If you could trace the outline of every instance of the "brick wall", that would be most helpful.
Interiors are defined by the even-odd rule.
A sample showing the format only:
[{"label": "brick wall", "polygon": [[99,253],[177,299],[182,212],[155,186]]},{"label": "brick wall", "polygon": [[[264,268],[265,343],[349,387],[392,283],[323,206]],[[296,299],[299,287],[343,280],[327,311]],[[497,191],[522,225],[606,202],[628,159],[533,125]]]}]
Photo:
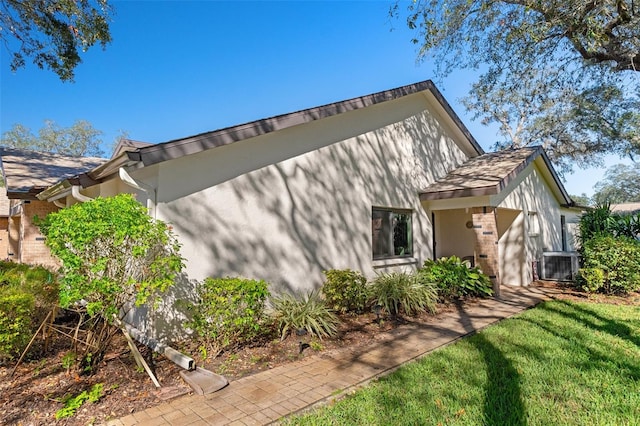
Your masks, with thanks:
[{"label": "brick wall", "polygon": [[20,262],[30,264],[36,264],[56,268],[60,266],[59,262],[51,254],[45,243],[45,238],[40,232],[38,227],[33,223],[33,216],[37,216],[43,219],[48,213],[59,210],[54,204],[44,201],[32,201],[23,203],[21,222],[21,230],[22,238],[20,250]]},{"label": "brick wall", "polygon": [[495,209],[491,207],[477,207],[472,209],[472,213],[473,229],[475,233],[475,242],[474,249],[476,266],[480,267],[484,273],[489,276],[494,286],[494,291],[499,295],[499,286],[500,282],[499,271],[499,259],[497,222]]}]

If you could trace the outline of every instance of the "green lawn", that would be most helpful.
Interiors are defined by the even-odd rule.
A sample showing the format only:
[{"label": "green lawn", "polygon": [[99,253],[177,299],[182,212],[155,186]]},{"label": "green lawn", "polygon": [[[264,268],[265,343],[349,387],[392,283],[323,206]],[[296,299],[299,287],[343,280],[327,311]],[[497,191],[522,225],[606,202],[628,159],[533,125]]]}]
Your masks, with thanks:
[{"label": "green lawn", "polygon": [[551,301],[431,354],[419,361],[404,367],[331,406],[300,417],[289,419],[286,424],[319,425],[599,425],[640,425],[640,307]]}]

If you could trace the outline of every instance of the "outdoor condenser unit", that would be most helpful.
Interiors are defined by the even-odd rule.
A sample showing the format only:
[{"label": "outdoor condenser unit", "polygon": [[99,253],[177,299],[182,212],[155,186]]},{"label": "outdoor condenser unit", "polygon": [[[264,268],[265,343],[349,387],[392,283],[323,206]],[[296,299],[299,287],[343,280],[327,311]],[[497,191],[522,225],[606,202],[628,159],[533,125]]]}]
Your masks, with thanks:
[{"label": "outdoor condenser unit", "polygon": [[579,256],[577,252],[544,252],[540,264],[540,276],[543,280],[566,281],[572,281],[574,280],[579,268]]}]

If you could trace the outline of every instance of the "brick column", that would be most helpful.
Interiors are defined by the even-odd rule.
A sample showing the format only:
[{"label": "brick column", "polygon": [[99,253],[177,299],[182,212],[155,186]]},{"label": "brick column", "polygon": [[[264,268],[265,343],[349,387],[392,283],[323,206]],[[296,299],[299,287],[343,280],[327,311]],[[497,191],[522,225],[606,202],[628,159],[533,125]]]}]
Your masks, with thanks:
[{"label": "brick column", "polygon": [[472,211],[473,228],[475,235],[474,253],[476,266],[480,267],[484,274],[488,275],[492,282],[495,295],[499,297],[500,291],[499,262],[498,253],[498,238],[496,214],[494,207],[474,207]]}]

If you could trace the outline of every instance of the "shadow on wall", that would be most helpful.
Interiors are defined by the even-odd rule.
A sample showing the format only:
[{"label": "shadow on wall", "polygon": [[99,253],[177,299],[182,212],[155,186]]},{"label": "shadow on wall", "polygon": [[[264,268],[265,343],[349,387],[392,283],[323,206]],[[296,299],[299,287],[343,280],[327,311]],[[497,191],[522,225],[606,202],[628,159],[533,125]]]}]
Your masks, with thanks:
[{"label": "shadow on wall", "polygon": [[[198,279],[208,276],[240,276],[262,279],[272,284],[271,293],[305,291],[319,287],[323,281],[322,270],[336,268],[352,268],[371,274],[371,206],[414,208],[414,238],[421,243],[415,250],[425,257],[430,253],[431,224],[419,201],[419,191],[464,161],[464,155],[445,135],[437,120],[426,112],[400,122],[243,175],[200,192],[167,201],[163,209],[164,220],[171,222],[190,255],[188,271],[197,271]],[[242,157],[236,154],[228,154],[233,158]]]},{"label": "shadow on wall", "polygon": [[181,274],[177,277],[175,285],[165,292],[155,306],[149,303],[139,307],[134,307],[125,317],[125,322],[129,323],[147,335],[165,344],[170,344],[186,337],[187,331],[184,323],[190,320],[190,313],[188,306],[198,303],[196,289],[198,283],[194,280],[189,280],[185,274]]}]

